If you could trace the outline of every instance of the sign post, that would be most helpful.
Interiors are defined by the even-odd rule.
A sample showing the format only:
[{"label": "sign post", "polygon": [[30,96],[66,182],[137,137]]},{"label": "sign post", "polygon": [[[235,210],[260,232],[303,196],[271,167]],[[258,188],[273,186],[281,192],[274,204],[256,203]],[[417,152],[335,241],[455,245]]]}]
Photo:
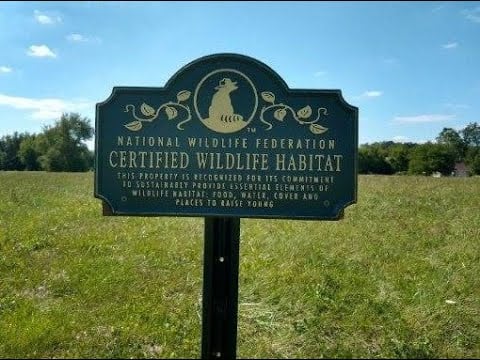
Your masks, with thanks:
[{"label": "sign post", "polygon": [[339,90],[319,90],[289,89],[281,77],[266,65],[252,58],[235,54],[218,54],[201,58],[180,69],[163,88],[115,87],[110,97],[96,108],[95,196],[103,201],[104,215],[151,216],[199,216],[205,218],[205,232],[202,358],[235,357],[238,293],[239,234],[240,218],[335,220],[342,218],[344,208],[357,201],[357,186],[358,109],[346,103]]},{"label": "sign post", "polygon": [[238,287],[240,218],[218,218],[206,217],[205,222],[204,271],[203,294],[202,339],[202,359],[218,358],[231,359],[236,357],[237,320],[238,306]]}]

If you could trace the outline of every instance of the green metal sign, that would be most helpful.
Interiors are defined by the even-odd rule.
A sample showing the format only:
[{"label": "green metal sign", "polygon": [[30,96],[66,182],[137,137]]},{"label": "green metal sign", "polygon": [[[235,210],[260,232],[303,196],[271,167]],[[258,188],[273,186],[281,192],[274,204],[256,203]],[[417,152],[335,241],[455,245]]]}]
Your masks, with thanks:
[{"label": "green metal sign", "polygon": [[252,58],[234,54],[219,54],[201,58],[187,65],[176,73],[163,88],[129,87],[115,87],[110,97],[96,107],[96,145],[95,196],[102,199],[112,215],[223,216],[261,218],[315,219],[338,219],[347,205],[357,202],[357,184],[358,109],[346,103],[339,90],[319,90],[289,89],[281,77],[266,65]]}]

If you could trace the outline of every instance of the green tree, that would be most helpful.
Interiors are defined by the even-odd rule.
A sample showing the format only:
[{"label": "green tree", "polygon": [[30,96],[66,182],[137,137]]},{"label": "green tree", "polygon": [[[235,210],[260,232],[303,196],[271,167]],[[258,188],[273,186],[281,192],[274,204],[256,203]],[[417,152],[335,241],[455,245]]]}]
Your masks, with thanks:
[{"label": "green tree", "polygon": [[459,133],[452,128],[444,128],[436,138],[438,144],[443,144],[452,148],[455,153],[457,161],[461,161],[464,159],[467,148],[467,144],[462,138]]},{"label": "green tree", "polygon": [[52,127],[45,127],[43,133],[38,137],[36,147],[41,155],[38,160],[42,168],[47,171],[86,171],[92,167],[92,157],[90,152],[84,142],[93,136],[93,129],[88,118],[82,118],[78,113],[72,113],[63,115]]},{"label": "green tree", "polygon": [[471,123],[464,128],[461,132],[464,141],[467,146],[474,146],[479,147],[480,145],[480,125],[475,122]]},{"label": "green tree", "polygon": [[5,151],[0,148],[0,170],[6,170],[6,163],[7,155]]},{"label": "green tree", "polygon": [[390,165],[386,159],[386,152],[382,150],[381,145],[377,143],[378,144],[367,145],[362,145],[359,150],[358,165],[358,169],[360,174],[392,174],[393,172],[392,166]]},{"label": "green tree", "polygon": [[400,143],[396,143],[388,148],[388,155],[386,159],[389,163],[395,173],[403,172],[407,172],[408,170],[411,149],[415,146],[415,144],[409,143],[404,144]]},{"label": "green tree", "polygon": [[411,157],[409,164],[409,172],[413,174],[421,174],[430,175],[434,172],[439,172],[445,175],[450,175],[454,168],[456,157],[455,151],[448,145],[427,143],[417,146],[412,150]]},{"label": "green tree", "polygon": [[38,160],[40,155],[41,155],[38,150],[37,141],[36,142],[37,136],[35,135],[31,135],[23,140],[20,144],[18,155],[21,161],[24,166],[25,170],[35,171],[36,170],[40,170],[40,164]]},{"label": "green tree", "polygon": [[30,136],[32,136],[27,133],[20,133],[16,132],[12,135],[7,135],[0,138],[0,170],[23,170],[24,166],[20,159],[18,155],[19,148],[22,141]]},{"label": "green tree", "polygon": [[470,147],[467,152],[466,159],[466,163],[469,167],[472,174],[480,175],[480,147]]}]

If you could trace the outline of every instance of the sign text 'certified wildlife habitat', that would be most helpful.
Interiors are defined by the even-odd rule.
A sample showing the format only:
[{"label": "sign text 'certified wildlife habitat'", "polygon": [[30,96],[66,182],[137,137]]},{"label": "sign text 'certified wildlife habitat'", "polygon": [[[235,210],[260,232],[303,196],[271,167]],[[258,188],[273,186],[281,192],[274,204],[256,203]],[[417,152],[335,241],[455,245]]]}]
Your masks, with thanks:
[{"label": "sign text 'certified wildlife habitat'", "polygon": [[176,73],[163,88],[129,87],[115,87],[107,101],[96,105],[96,155],[95,196],[103,200],[114,215],[225,216],[267,218],[338,219],[346,206],[356,202],[357,180],[358,110],[345,102],[339,90],[311,90],[289,89],[281,77],[266,65],[252,58],[234,54],[219,54],[201,58],[187,65]]}]

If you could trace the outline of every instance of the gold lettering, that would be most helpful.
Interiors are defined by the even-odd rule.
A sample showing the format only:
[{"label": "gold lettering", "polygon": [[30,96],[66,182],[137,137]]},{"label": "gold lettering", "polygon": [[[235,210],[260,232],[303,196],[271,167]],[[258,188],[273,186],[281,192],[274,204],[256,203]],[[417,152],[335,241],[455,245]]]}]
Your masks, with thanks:
[{"label": "gold lettering", "polygon": [[296,166],[294,156],[290,156],[290,158],[287,169],[289,171],[293,171],[291,170],[295,171],[296,170]]},{"label": "gold lettering", "polygon": [[117,167],[118,163],[116,163],[114,164],[112,160],[112,156],[115,155],[118,159],[118,153],[116,151],[112,151],[110,154],[109,159],[110,166],[113,168]]},{"label": "gold lettering", "polygon": [[162,163],[163,163],[163,159],[161,155],[163,153],[159,152],[155,152],[156,158],[156,168],[160,168]]},{"label": "gold lettering", "polygon": [[137,153],[133,151],[129,151],[130,162],[129,167],[131,168],[135,168],[137,167],[136,160]]},{"label": "gold lettering", "polygon": [[302,154],[300,154],[299,157],[299,165],[298,170],[301,171],[305,171],[307,167],[307,162],[306,157],[307,159],[306,155]]},{"label": "gold lettering", "polygon": [[224,169],[251,170],[268,170],[268,154],[250,153],[212,153],[196,152],[197,165],[199,169],[204,169],[219,170]]},{"label": "gold lettering", "polygon": [[343,155],[333,155],[335,161],[336,159],[336,171],[339,172],[341,171],[340,166],[340,162],[343,158]]},{"label": "gold lettering", "polygon": [[178,168],[179,165],[178,160],[178,153],[171,153],[171,168],[175,168],[174,169]]},{"label": "gold lettering", "polygon": [[276,154],[276,164],[275,169],[279,171],[322,171],[331,172],[335,171],[340,172],[343,155],[331,155],[317,154],[313,155],[311,154],[307,155],[303,154],[291,155],[287,158],[287,154]]},{"label": "gold lettering", "polygon": [[332,161],[330,156],[328,154],[326,159],[325,166],[325,170],[328,171],[333,171]]},{"label": "gold lettering", "polygon": [[147,152],[145,152],[141,151],[142,152],[139,152],[140,157],[141,155],[141,163],[140,167],[143,168],[145,168],[145,155],[147,155]]},{"label": "gold lettering", "polygon": [[128,152],[124,151],[120,151],[120,166],[121,168],[125,168],[126,166],[126,153]]},{"label": "gold lettering", "polygon": [[285,170],[285,154],[276,154],[276,170],[280,170],[281,171]]}]

